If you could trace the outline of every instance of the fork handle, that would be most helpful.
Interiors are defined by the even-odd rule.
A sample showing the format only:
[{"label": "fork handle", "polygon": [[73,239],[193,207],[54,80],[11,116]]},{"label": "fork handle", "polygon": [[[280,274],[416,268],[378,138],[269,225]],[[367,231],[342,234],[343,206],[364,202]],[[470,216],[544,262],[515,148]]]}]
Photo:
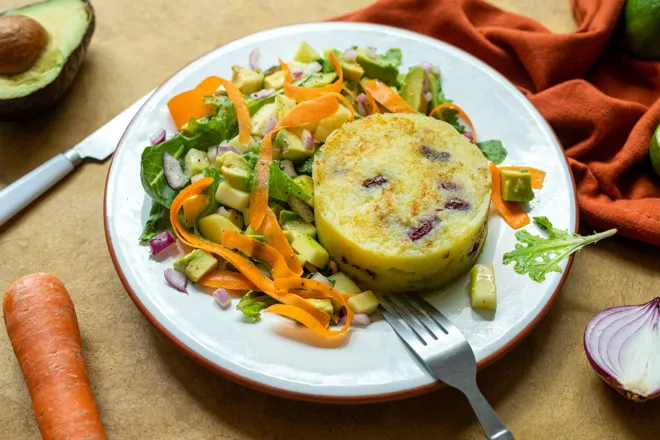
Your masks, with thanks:
[{"label": "fork handle", "polygon": [[492,407],[480,391],[475,381],[473,385],[466,390],[462,390],[468,399],[487,437],[491,440],[515,440],[514,437],[502,422]]}]

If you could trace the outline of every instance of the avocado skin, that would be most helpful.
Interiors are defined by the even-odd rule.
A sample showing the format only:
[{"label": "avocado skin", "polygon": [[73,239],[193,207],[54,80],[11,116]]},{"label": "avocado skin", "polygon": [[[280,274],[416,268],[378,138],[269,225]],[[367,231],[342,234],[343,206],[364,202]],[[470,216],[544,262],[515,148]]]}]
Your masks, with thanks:
[{"label": "avocado skin", "polygon": [[0,99],[0,119],[7,120],[23,119],[37,115],[55,104],[68,90],[72,84],[81,66],[95,29],[95,12],[89,0],[87,0],[86,7],[90,20],[84,35],[77,47],[71,52],[65,64],[59,74],[53,81],[25,96],[8,99]]}]

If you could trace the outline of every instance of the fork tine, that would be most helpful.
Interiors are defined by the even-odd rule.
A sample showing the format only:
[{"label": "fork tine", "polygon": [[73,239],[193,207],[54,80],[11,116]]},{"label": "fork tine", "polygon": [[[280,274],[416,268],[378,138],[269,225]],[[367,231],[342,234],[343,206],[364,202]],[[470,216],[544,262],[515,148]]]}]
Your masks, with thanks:
[{"label": "fork tine", "polygon": [[386,320],[406,344],[410,346],[411,349],[416,350],[422,349],[426,344],[424,340],[414,331],[402,322],[403,319],[396,309],[390,303],[391,299],[385,295],[381,295],[382,300],[380,303],[380,308],[383,315]]},{"label": "fork tine", "polygon": [[417,302],[412,299],[417,296],[413,294],[406,295],[401,295],[399,298],[404,305],[416,316],[421,323],[436,341],[438,339],[437,332],[440,331],[443,333],[445,333],[444,329],[440,326],[422,309],[415,303]]},{"label": "fork tine", "polygon": [[390,298],[392,307],[396,309],[399,314],[408,325],[425,341],[430,338],[437,339],[437,338],[429,329],[422,325],[416,314],[413,311],[403,300],[403,295],[394,295]]},{"label": "fork tine", "polygon": [[460,333],[457,327],[437,309],[424,299],[415,295],[412,299],[416,302],[416,304],[420,307],[428,314],[430,318],[434,320],[446,334],[455,333]]}]

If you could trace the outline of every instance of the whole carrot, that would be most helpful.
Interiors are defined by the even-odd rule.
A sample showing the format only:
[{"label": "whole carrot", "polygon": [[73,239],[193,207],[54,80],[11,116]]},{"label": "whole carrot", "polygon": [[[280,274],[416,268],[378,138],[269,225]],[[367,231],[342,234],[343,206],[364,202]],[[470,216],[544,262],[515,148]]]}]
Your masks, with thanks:
[{"label": "whole carrot", "polygon": [[30,393],[37,423],[44,440],[106,439],[89,382],[83,354],[79,329],[73,304],[65,287],[59,279],[52,274],[36,273],[24,277],[15,282],[5,294],[3,304],[4,319],[7,331]]}]

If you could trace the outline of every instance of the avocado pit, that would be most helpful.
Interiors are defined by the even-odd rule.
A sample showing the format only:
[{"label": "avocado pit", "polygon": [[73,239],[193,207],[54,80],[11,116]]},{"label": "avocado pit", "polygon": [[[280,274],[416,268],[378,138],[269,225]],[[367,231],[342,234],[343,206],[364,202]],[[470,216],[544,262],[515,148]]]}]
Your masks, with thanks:
[{"label": "avocado pit", "polygon": [[35,20],[26,16],[18,15],[4,15],[0,17],[0,75],[13,75],[22,73],[30,69],[42,55],[48,43],[48,34],[42,25]]}]

